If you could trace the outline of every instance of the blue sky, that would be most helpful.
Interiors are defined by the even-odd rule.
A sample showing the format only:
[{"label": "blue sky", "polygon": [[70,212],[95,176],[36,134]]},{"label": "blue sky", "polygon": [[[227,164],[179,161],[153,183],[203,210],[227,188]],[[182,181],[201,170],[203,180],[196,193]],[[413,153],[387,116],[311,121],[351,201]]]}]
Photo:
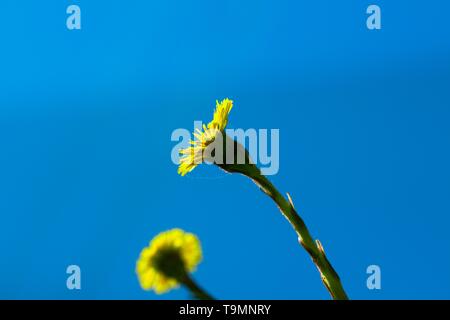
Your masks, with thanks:
[{"label": "blue sky", "polygon": [[[3,47],[0,53],[0,251],[0,298],[110,299],[115,298],[133,299],[186,298],[188,293],[181,289],[160,297],[140,289],[133,269],[140,251],[155,234],[177,226],[199,235],[205,256],[194,277],[217,298],[238,299],[320,299],[329,298],[309,257],[296,242],[296,236],[271,201],[244,177],[224,174],[212,167],[199,167],[189,177],[179,177],[169,155],[175,143],[169,139],[174,128],[192,129],[194,120],[210,120],[215,100],[230,97],[236,102],[228,125],[233,128],[280,128],[280,172],[271,179],[282,192],[289,192],[313,235],[322,242],[351,299],[450,299],[449,213],[450,175],[450,125],[450,30],[447,17],[450,10],[448,1],[255,1],[54,1],[23,1],[3,0],[0,5],[0,29]],[[382,30],[370,32],[366,27],[366,7],[375,2],[382,9]],[[66,266],[77,263],[82,269],[82,290],[66,290]],[[75,3],[82,9],[82,30],[70,31],[66,28],[66,8]],[[366,288],[366,266],[378,264],[382,272],[382,290],[371,291]]]}]

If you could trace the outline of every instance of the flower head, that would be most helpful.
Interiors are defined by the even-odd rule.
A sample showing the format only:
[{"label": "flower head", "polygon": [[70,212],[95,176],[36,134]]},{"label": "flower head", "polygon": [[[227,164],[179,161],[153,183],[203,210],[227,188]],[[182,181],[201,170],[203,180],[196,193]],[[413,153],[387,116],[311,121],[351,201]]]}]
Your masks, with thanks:
[{"label": "flower head", "polygon": [[183,176],[192,171],[196,166],[204,161],[204,151],[211,143],[215,141],[217,135],[222,133],[225,129],[228,121],[228,116],[233,106],[233,101],[227,98],[220,102],[216,100],[216,108],[213,116],[213,120],[207,125],[203,125],[202,130],[198,129],[194,132],[195,139],[190,141],[190,145],[188,148],[180,150],[181,157],[179,166],[178,173]]},{"label": "flower head", "polygon": [[146,290],[153,290],[159,294],[166,292],[173,288],[177,287],[183,279],[189,272],[193,272],[202,258],[202,254],[200,242],[196,236],[191,233],[187,233],[180,229],[172,229],[161,233],[152,239],[148,247],[144,248],[141,253],[136,265],[136,271],[141,287]]}]

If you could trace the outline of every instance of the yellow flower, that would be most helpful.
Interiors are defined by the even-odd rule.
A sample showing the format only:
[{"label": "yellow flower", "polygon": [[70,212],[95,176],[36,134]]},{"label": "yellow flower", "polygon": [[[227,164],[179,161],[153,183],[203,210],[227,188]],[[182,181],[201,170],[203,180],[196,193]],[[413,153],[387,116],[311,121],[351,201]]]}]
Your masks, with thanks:
[{"label": "yellow flower", "polygon": [[224,130],[227,124],[228,120],[228,115],[230,112],[233,106],[233,101],[227,98],[220,102],[216,99],[216,108],[213,116],[213,120],[208,124],[208,128],[214,128],[219,130],[222,131]]},{"label": "yellow flower", "polygon": [[204,151],[215,139],[217,134],[222,132],[225,130],[228,120],[228,116],[233,106],[233,101],[227,98],[220,102],[216,100],[216,108],[213,116],[213,120],[206,126],[204,124],[202,130],[198,129],[194,132],[195,139],[190,141],[190,147],[181,150],[180,153],[182,155],[178,169],[178,173],[183,176],[192,171],[197,165],[202,163],[204,159]]},{"label": "yellow flower", "polygon": [[193,233],[187,233],[180,229],[172,229],[161,233],[151,240],[149,246],[143,249],[137,262],[136,267],[136,271],[141,287],[146,290],[153,290],[158,294],[166,292],[173,288],[177,287],[184,280],[188,273],[193,272],[198,264],[202,259],[202,252],[199,239]]}]

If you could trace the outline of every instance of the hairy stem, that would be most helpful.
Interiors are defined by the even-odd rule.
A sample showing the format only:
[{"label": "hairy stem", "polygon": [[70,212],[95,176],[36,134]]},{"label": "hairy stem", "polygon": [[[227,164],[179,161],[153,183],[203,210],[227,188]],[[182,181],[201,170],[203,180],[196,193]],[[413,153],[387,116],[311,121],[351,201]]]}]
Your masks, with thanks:
[{"label": "hairy stem", "polygon": [[261,189],[265,193],[276,203],[282,213],[290,223],[298,235],[300,244],[302,245],[311,257],[314,263],[320,272],[323,283],[331,295],[333,299],[340,300],[347,300],[348,298],[341,283],[339,276],[327,258],[321,244],[318,240],[314,241],[309,231],[301,217],[297,213],[289,197],[289,201],[281,194],[267,178],[258,172],[254,171],[250,175],[244,174],[251,178]]}]

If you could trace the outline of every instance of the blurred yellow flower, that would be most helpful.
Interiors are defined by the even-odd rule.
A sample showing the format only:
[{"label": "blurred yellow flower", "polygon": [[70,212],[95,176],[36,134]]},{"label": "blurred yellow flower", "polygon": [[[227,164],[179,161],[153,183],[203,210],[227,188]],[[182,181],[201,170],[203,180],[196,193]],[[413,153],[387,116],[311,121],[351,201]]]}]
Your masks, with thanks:
[{"label": "blurred yellow flower", "polygon": [[179,284],[187,278],[189,272],[193,272],[198,264],[202,259],[202,252],[199,239],[193,233],[187,233],[180,229],[172,229],[161,233],[152,239],[148,247],[144,248],[141,253],[136,265],[136,271],[141,287],[146,290],[154,290],[158,295],[168,291],[173,288],[178,287]]},{"label": "blurred yellow flower", "polygon": [[227,98],[220,102],[216,100],[216,108],[213,116],[213,120],[206,126],[204,124],[202,130],[198,129],[194,132],[195,139],[190,141],[191,146],[185,149],[180,150],[181,157],[179,166],[178,173],[183,176],[192,171],[197,165],[202,163],[204,159],[204,151],[215,139],[217,134],[223,132],[225,130],[228,120],[228,116],[233,106],[233,101]]}]

